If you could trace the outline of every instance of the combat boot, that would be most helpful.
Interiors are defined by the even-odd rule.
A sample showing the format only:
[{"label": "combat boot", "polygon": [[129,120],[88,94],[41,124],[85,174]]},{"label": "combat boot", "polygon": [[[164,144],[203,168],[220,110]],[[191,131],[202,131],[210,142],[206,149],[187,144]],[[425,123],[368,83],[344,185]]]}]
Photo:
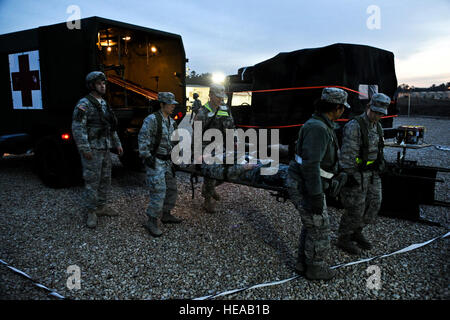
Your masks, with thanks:
[{"label": "combat boot", "polygon": [[98,219],[95,211],[89,211],[88,213],[87,222],[87,226],[90,228],[95,228],[97,225],[97,221]]},{"label": "combat boot", "polygon": [[118,216],[119,214],[119,212],[115,210],[110,207],[105,205],[105,206],[100,207],[97,211],[97,215],[100,216]]},{"label": "combat boot", "polygon": [[343,250],[348,253],[354,255],[360,254],[361,252],[360,248],[356,245],[357,244],[351,240],[352,235],[340,235],[338,238],[337,244],[336,245]]},{"label": "combat boot", "polygon": [[181,223],[182,221],[182,219],[180,219],[174,216],[169,212],[171,211],[164,211],[162,216],[161,221],[163,223]]},{"label": "combat boot", "polygon": [[220,195],[214,190],[212,194],[212,198],[216,200],[216,201],[220,201],[221,199]]},{"label": "combat boot", "polygon": [[[211,193],[212,198],[216,200],[216,201],[220,201],[221,199],[221,198],[217,192],[215,191],[217,190],[213,190],[212,195]],[[201,191],[201,195],[206,198],[208,197],[207,194],[205,186],[205,184],[203,184],[202,187]]]},{"label": "combat boot", "polygon": [[358,228],[352,235],[352,240],[356,242],[359,247],[364,250],[369,250],[372,248],[372,244],[366,239],[362,233],[362,228]]},{"label": "combat boot", "polygon": [[205,198],[204,205],[203,205],[205,209],[208,213],[215,213],[216,211],[215,205],[214,201],[210,198]]},{"label": "combat boot", "polygon": [[149,217],[147,224],[143,226],[149,231],[149,232],[152,236],[157,237],[161,236],[162,235],[162,231],[158,228],[158,219],[153,217]]},{"label": "combat boot", "polygon": [[201,193],[202,197],[206,198],[207,197],[206,193],[205,189],[206,191],[205,187],[205,183],[203,183],[201,189]]},{"label": "combat boot", "polygon": [[336,271],[325,266],[320,266],[307,264],[306,266],[306,270],[305,277],[310,280],[331,280],[336,275]]},{"label": "combat boot", "polygon": [[305,256],[303,255],[301,256],[299,256],[295,266],[295,270],[298,274],[303,275],[305,274],[307,266],[306,267]]}]

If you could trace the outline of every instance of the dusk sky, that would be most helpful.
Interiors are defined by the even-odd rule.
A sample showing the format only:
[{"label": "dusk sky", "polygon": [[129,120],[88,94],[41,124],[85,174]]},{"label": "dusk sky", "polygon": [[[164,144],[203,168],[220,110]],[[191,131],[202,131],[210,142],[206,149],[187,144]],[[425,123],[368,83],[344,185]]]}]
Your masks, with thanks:
[{"label": "dusk sky", "polygon": [[8,33],[67,21],[73,12],[68,12],[69,5],[79,6],[81,18],[97,16],[178,34],[182,36],[189,68],[199,73],[211,72],[221,72],[234,75],[240,67],[253,65],[274,56],[278,53],[324,46],[336,43],[349,43],[369,45],[394,52],[398,82],[416,86],[428,86],[450,81],[450,0],[423,1],[419,0],[398,1],[392,0],[293,1],[282,0],[274,1],[236,0],[222,1],[190,0],[139,1],[131,0],[96,1],[59,0],[0,0],[0,34]]}]

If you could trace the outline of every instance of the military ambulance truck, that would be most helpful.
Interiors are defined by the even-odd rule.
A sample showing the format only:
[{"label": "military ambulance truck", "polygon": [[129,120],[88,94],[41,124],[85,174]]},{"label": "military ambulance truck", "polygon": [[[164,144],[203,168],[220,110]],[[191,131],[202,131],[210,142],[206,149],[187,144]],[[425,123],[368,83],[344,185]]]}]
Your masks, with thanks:
[{"label": "military ambulance truck", "polygon": [[124,154],[120,159],[124,165],[134,167],[141,166],[137,151],[137,135],[144,119],[156,106],[157,91],[172,91],[180,103],[172,115],[178,123],[185,115],[185,71],[186,57],[181,36],[170,33],[97,17],[80,19],[79,29],[76,24],[64,23],[0,35],[0,155],[34,152],[36,172],[45,184],[54,187],[65,187],[81,181],[81,168],[79,155],[72,137],[71,126],[73,110],[78,100],[88,93],[85,82],[86,75],[93,70],[103,71],[108,79],[106,99],[114,110],[119,121],[118,132],[124,148]]}]

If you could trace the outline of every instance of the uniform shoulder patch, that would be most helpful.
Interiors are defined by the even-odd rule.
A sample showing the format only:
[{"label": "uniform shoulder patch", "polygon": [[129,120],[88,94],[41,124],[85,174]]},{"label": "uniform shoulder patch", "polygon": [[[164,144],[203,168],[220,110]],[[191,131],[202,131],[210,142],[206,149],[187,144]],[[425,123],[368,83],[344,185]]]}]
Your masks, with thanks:
[{"label": "uniform shoulder patch", "polygon": [[77,108],[85,112],[87,108],[88,107],[84,104],[79,104],[81,105],[77,105]]}]

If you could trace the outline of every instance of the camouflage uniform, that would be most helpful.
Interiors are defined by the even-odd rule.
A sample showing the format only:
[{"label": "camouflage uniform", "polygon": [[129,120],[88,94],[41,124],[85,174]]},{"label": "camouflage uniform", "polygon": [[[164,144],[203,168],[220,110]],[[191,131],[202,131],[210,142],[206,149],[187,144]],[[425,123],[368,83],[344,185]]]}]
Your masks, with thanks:
[{"label": "camouflage uniform", "polygon": [[[334,131],[336,124],[323,114],[314,114],[312,118],[308,120],[300,130],[297,142],[295,160],[290,161],[286,183],[291,200],[300,213],[302,222],[302,229],[300,235],[297,270],[306,266],[312,266],[318,268],[326,268],[325,261],[330,249],[330,225],[325,196],[325,192],[329,185],[328,181],[338,170],[338,142]],[[321,99],[331,103],[348,105],[346,101],[347,93],[341,89],[331,88],[324,88]]]},{"label": "camouflage uniform", "polygon": [[[209,129],[218,129],[222,134],[225,139],[226,136],[226,129],[235,129],[234,121],[231,114],[226,105],[219,106],[215,113],[211,107],[210,107],[208,102],[200,109],[194,121],[201,121],[202,123],[203,132]],[[223,181],[218,181],[210,178],[204,177],[204,182],[202,188],[202,194],[206,199],[210,199],[212,197],[217,197],[215,191],[215,187],[223,183]],[[212,85],[211,89],[217,96],[225,98],[226,97],[223,86],[217,85]],[[202,143],[202,150],[212,142],[204,141]]]},{"label": "camouflage uniform", "polygon": [[195,118],[195,117],[199,111],[202,107],[201,100],[200,100],[197,98],[196,98],[193,103],[192,106],[191,115],[191,119]]},{"label": "camouflage uniform", "polygon": [[[168,212],[174,208],[177,197],[177,189],[176,178],[172,171],[172,162],[170,158],[171,152],[174,145],[170,138],[175,130],[174,123],[176,122],[170,117],[165,119],[160,109],[158,112],[162,118],[162,131],[161,140],[155,154],[153,154],[153,149],[155,145],[155,139],[157,132],[158,121],[155,114],[151,114],[144,119],[143,124],[138,135],[139,153],[141,158],[146,162],[153,157],[154,167],[146,166],[147,181],[150,193],[150,201],[146,212],[149,217],[161,219],[163,212]],[[167,155],[168,159],[160,159]],[[165,93],[160,93],[159,96],[164,96]]]},{"label": "camouflage uniform", "polygon": [[[73,113],[72,130],[73,136],[81,156],[81,160],[83,169],[83,177],[85,182],[86,204],[88,211],[93,211],[105,205],[107,192],[111,184],[111,162],[110,149],[121,147],[120,141],[116,131],[111,131],[110,125],[103,120],[100,112],[104,114],[104,118],[108,118],[111,111],[105,100],[101,99],[100,102],[102,111],[98,111],[97,107],[85,97],[78,101]],[[93,157],[91,160],[85,159],[82,154],[87,152],[91,152]],[[92,96],[93,99],[97,99]]]},{"label": "camouflage uniform", "polygon": [[[366,112],[359,116],[368,130],[368,141],[367,166],[361,163],[361,157],[363,141],[361,127],[356,119],[351,120],[344,128],[343,139],[341,151],[340,164],[343,170],[350,176],[352,176],[353,184],[348,184],[341,190],[341,200],[345,208],[345,211],[341,219],[339,230],[340,237],[351,236],[357,232],[360,233],[365,226],[369,224],[374,223],[381,205],[382,197],[382,187],[379,172],[384,166],[384,159],[381,145],[379,149],[380,138],[379,133],[381,126],[379,123],[371,123]],[[372,97],[370,104],[371,110],[386,114],[390,99],[383,94],[377,94]]]}]

